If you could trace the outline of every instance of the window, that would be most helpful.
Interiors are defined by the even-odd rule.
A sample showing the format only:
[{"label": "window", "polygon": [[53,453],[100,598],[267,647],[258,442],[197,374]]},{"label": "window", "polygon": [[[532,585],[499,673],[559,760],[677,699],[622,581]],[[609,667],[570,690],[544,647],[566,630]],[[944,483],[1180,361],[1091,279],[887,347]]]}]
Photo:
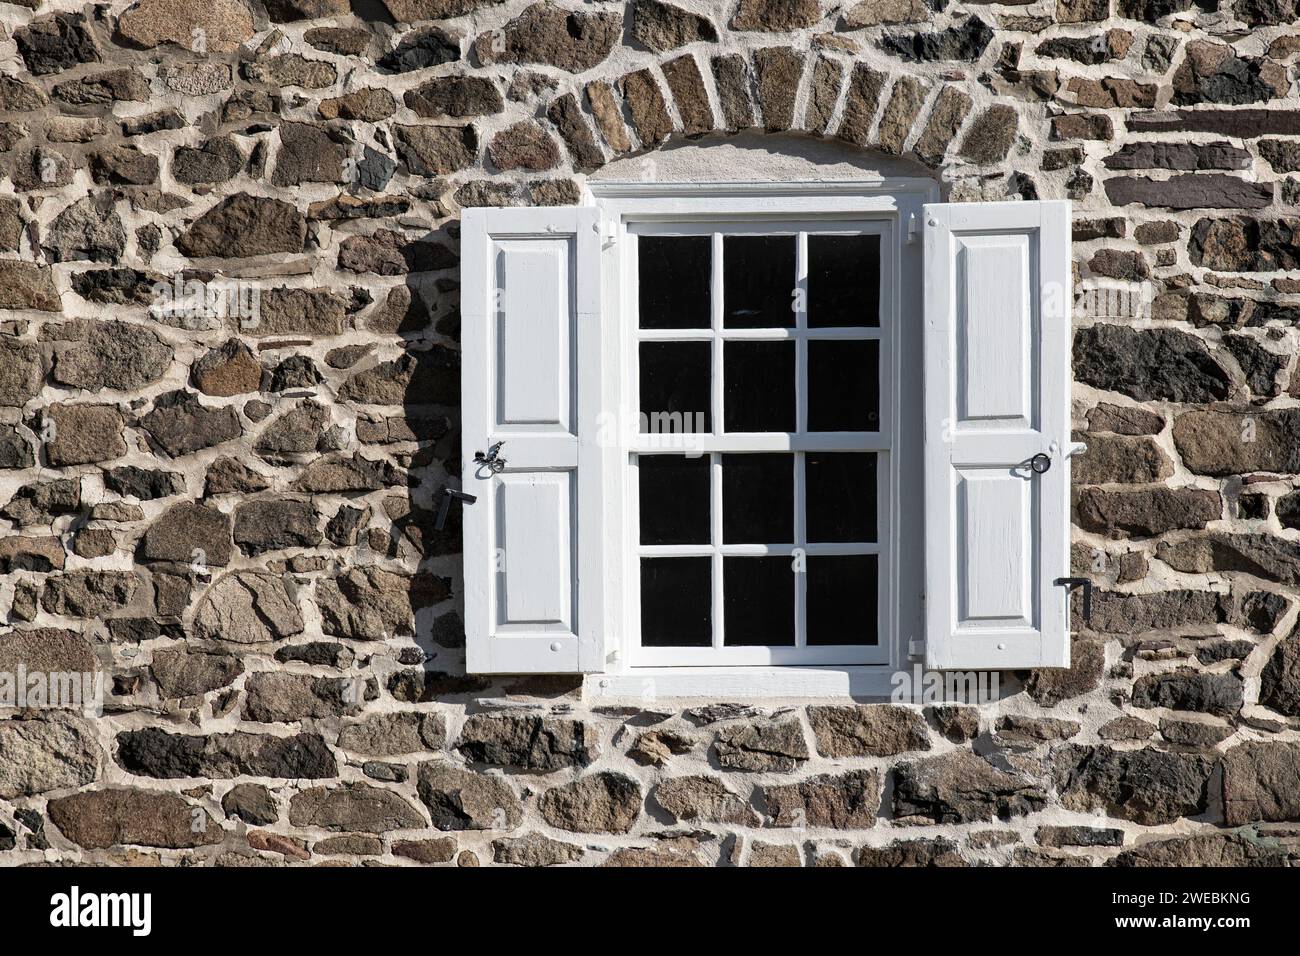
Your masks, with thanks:
[{"label": "window", "polygon": [[465,211],[462,237],[462,489],[477,499],[464,505],[464,587],[468,670],[483,673],[586,673],[592,692],[614,695],[888,695],[891,673],[912,666],[1005,669],[1068,664],[1067,617],[1069,444],[1069,211],[1066,202],[936,205],[934,182],[898,180],[860,183],[728,184],[594,184],[588,206]]},{"label": "window", "polygon": [[[889,659],[879,594],[891,594],[889,562],[880,560],[892,516],[888,426],[893,357],[891,268],[880,268],[893,231],[888,222],[771,220],[634,223],[628,230],[636,356],[630,364],[638,404],[638,440],[629,454],[629,518],[634,567],[630,617],[638,631],[628,652],[634,665],[864,664]],[[689,451],[664,450],[662,436],[687,438]]]}]

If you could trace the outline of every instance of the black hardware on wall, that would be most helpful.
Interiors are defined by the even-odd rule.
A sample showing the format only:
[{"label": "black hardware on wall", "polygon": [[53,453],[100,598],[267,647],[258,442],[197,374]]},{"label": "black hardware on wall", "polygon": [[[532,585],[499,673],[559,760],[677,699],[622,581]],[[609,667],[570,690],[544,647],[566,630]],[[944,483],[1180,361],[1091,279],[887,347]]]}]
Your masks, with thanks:
[{"label": "black hardware on wall", "polygon": [[457,499],[465,504],[472,504],[478,500],[476,496],[449,488],[444,487],[443,496],[435,521],[435,530],[441,531],[444,529],[452,501]]},{"label": "black hardware on wall", "polygon": [[1092,591],[1093,585],[1090,578],[1082,577],[1066,577],[1058,578],[1054,583],[1067,588],[1067,594],[1077,587],[1083,587],[1083,618],[1085,622],[1089,622],[1091,617]]}]

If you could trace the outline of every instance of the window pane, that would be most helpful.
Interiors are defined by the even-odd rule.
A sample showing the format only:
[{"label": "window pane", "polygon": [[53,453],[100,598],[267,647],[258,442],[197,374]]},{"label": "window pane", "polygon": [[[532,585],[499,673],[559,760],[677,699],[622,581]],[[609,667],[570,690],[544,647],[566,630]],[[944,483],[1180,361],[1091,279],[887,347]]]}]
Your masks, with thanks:
[{"label": "window pane", "polygon": [[710,458],[706,455],[696,458],[674,455],[641,455],[637,461],[639,484],[640,541],[644,545],[683,544],[708,544],[710,540]]},{"label": "window pane", "polygon": [[806,475],[807,539],[809,543],[876,542],[876,485],[877,455],[873,453],[808,453],[806,457]]},{"label": "window pane", "polygon": [[711,236],[665,237],[641,235],[637,240],[638,255],[640,327],[646,329],[706,328],[710,326]]},{"label": "window pane", "polygon": [[657,433],[711,430],[710,408],[711,344],[707,342],[648,342],[640,344],[640,375],[641,431]]},{"label": "window pane", "polygon": [[794,582],[792,558],[787,556],[774,557],[728,557],[723,560],[724,577],[725,641],[726,646],[750,646],[759,645],[790,646],[794,645]]},{"label": "window pane", "polygon": [[877,609],[877,555],[857,555],[852,556],[811,556],[807,559],[806,584],[807,603],[806,640],[809,646],[860,644],[878,644]]},{"label": "window pane", "polygon": [[792,341],[766,342],[744,342],[732,341],[724,344],[724,418],[726,432],[757,432],[764,431],[791,432],[795,430],[795,347]]},{"label": "window pane", "polygon": [[879,431],[879,342],[874,340],[864,341],[823,341],[808,342],[808,429],[815,432],[838,431]]},{"label": "window pane", "polygon": [[679,558],[641,558],[641,605],[642,645],[649,647],[709,647],[712,641],[711,624],[712,590],[710,557],[683,557]]},{"label": "window pane", "polygon": [[793,306],[796,283],[796,238],[785,236],[724,236],[724,326],[728,328],[787,328],[795,325]]},{"label": "window pane", "polygon": [[808,327],[879,326],[880,240],[878,236],[849,236],[809,235],[808,243]]},{"label": "window pane", "polygon": [[722,454],[723,542],[730,544],[790,544],[794,542],[793,523],[794,494],[793,489],[793,454]]}]

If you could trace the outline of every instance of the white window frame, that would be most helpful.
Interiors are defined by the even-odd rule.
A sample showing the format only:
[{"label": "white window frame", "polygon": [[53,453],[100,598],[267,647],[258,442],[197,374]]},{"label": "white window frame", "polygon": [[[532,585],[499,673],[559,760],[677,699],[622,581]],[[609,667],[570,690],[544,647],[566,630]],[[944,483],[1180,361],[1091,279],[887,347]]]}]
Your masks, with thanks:
[{"label": "white window frame", "polygon": [[[759,183],[699,183],[589,182],[586,203],[600,209],[602,249],[601,339],[603,344],[602,390],[609,413],[617,412],[616,440],[604,442],[607,466],[602,471],[607,563],[603,580],[605,597],[605,671],[585,677],[586,693],[609,698],[754,696],[785,697],[888,697],[894,673],[911,666],[913,643],[923,635],[922,367],[922,205],[938,200],[938,184],[930,179],[877,178],[851,181]],[[647,662],[639,642],[636,496],[630,457],[637,449],[637,411],[636,347],[641,337],[635,324],[636,268],[628,228],[651,223],[750,223],[774,220],[805,224],[834,221],[879,223],[891,241],[882,243],[882,341],[882,406],[881,440],[890,446],[887,474],[878,474],[881,498],[879,543],[890,589],[879,594],[882,628],[875,662],[860,664],[724,664],[669,666]],[[774,435],[774,450],[790,450],[790,439]],[[664,435],[651,436],[657,451],[671,448]]]}]

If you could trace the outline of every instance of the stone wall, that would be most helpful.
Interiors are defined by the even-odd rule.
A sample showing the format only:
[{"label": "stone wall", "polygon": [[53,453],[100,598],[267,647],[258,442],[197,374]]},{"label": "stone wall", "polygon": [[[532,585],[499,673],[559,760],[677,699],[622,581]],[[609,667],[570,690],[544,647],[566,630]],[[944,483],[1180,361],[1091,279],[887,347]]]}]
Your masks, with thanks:
[{"label": "stone wall", "polygon": [[[1042,0],[1016,5],[913,0],[560,1],[332,0],[21,0],[0,4],[0,516],[8,525],[0,544],[0,669],[104,673],[104,716],[92,720],[39,707],[0,716],[0,862],[836,865],[1006,863],[1039,865],[1284,864],[1300,859],[1300,638],[1291,637],[1300,572],[1300,377],[1294,369],[1300,296],[1300,112],[1292,87],[1300,14],[1292,0]],[[430,508],[458,461],[457,218],[463,206],[574,203],[584,175],[696,136],[702,144],[756,127],[773,145],[823,137],[853,155],[932,169],[951,200],[1072,197],[1081,284],[1155,289],[1154,302],[1097,294],[1077,309],[1075,418],[1091,449],[1077,464],[1076,565],[1102,585],[1070,670],[1003,676],[1004,699],[978,709],[811,702],[584,704],[576,678],[488,680],[463,675],[458,524],[435,531]]]}]

